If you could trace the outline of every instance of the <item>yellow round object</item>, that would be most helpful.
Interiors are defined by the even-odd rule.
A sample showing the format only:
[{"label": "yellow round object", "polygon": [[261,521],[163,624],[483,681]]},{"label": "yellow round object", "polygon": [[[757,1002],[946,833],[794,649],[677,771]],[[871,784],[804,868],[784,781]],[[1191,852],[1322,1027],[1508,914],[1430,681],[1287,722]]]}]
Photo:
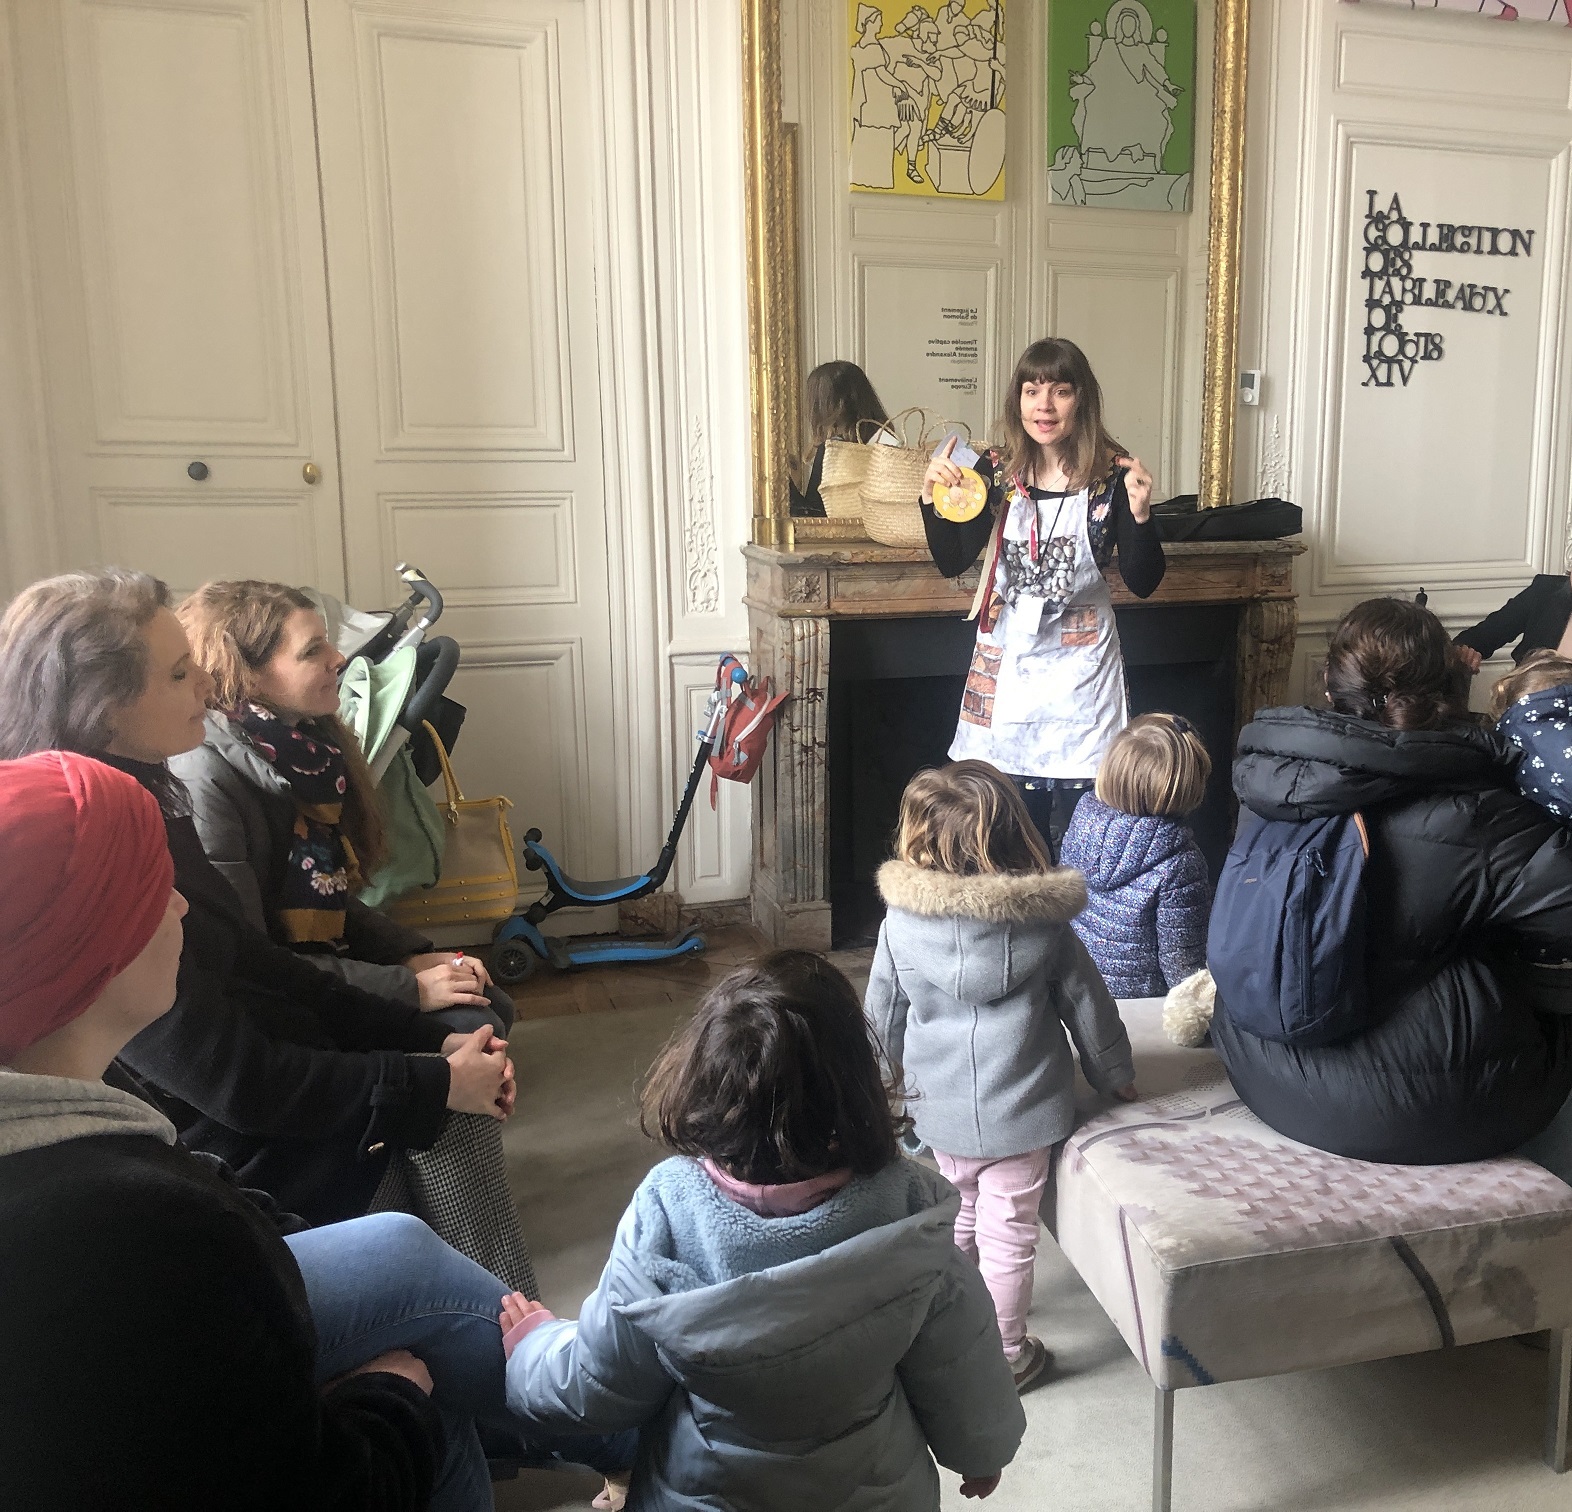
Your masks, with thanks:
[{"label": "yellow round object", "polygon": [[969,468],[962,468],[962,481],[952,486],[935,484],[933,490],[934,511],[942,518],[957,523],[967,522],[979,515],[987,502],[987,485],[977,472]]}]

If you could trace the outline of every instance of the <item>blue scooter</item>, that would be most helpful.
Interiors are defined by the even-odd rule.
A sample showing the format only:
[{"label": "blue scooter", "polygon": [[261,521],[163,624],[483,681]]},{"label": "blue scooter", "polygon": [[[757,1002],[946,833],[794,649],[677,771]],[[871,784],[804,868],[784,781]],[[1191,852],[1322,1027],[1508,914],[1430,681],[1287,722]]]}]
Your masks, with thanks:
[{"label": "blue scooter", "polygon": [[[564,942],[545,937],[538,926],[553,913],[567,907],[594,907],[634,900],[657,891],[665,881],[675,860],[677,847],[728,704],[718,693],[713,696],[696,754],[673,824],[654,866],[638,876],[586,883],[569,875],[542,842],[542,831],[532,827],[523,837],[522,853],[525,869],[545,872],[548,890],[526,910],[501,922],[494,931],[491,973],[499,983],[512,986],[527,979],[541,960],[560,970],[613,963],[667,960],[703,951],[705,938],[692,927],[662,941],[637,941],[616,937]],[[732,683],[745,683],[747,672],[738,665],[731,672]]]}]

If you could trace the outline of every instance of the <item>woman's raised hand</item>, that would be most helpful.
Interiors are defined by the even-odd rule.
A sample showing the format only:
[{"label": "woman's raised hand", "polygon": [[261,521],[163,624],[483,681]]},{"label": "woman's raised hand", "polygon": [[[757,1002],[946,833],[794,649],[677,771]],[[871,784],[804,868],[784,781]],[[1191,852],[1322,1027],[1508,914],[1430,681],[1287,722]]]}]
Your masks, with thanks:
[{"label": "woman's raised hand", "polygon": [[516,1088],[513,1065],[507,1054],[506,1042],[497,1037],[489,1026],[483,1026],[470,1034],[449,1036],[443,1047],[450,1069],[450,1087],[446,1106],[450,1109],[505,1120],[511,1113],[516,1100]]},{"label": "woman's raised hand", "polygon": [[483,968],[470,957],[447,955],[440,964],[415,971],[421,1012],[429,1012],[453,1006],[488,1006],[488,1000],[484,994]]},{"label": "woman's raised hand", "polygon": [[942,451],[930,460],[923,483],[922,502],[932,505],[934,485],[953,487],[962,481],[963,469],[950,459],[959,440],[958,436],[951,436]]},{"label": "woman's raised hand", "polygon": [[1467,670],[1471,675],[1478,672],[1483,662],[1482,654],[1475,648],[1455,643],[1456,652]]},{"label": "woman's raised hand", "polygon": [[1151,474],[1137,457],[1119,456],[1114,459],[1116,465],[1126,468],[1125,485],[1132,516],[1139,523],[1145,523],[1149,518],[1153,479]]}]

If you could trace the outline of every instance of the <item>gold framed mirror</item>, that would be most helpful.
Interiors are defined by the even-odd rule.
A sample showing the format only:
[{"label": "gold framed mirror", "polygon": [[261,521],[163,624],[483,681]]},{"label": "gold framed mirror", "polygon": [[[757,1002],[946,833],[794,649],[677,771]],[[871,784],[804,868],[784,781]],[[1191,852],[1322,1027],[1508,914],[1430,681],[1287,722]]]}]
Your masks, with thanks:
[{"label": "gold framed mirror", "polygon": [[[753,542],[790,549],[799,539],[836,538],[835,522],[793,521],[789,514],[790,464],[800,446],[801,346],[797,129],[782,120],[781,0],[742,0],[742,29],[746,247],[749,301],[753,468]],[[1215,0],[1213,11],[1213,94],[1206,296],[1203,345],[1199,503],[1204,509],[1232,502],[1248,35],[1248,0]]]}]

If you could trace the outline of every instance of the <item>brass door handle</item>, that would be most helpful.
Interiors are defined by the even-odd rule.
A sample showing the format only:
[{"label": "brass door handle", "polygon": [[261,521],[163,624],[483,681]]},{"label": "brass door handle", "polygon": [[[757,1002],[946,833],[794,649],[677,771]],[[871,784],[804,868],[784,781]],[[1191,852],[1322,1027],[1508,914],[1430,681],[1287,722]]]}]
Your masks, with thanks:
[{"label": "brass door handle", "polygon": [[302,477],[307,484],[314,485],[318,483],[321,477],[321,470],[318,465],[309,461],[302,466]]}]

